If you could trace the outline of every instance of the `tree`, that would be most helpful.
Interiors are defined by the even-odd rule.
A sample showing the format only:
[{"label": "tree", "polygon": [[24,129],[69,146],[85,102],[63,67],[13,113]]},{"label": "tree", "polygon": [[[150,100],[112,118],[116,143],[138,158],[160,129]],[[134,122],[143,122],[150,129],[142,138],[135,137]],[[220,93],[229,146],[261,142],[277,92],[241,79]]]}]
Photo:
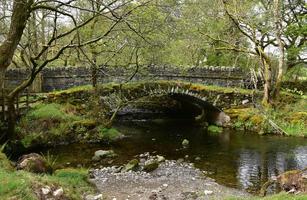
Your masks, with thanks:
[{"label": "tree", "polygon": [[[97,42],[103,39],[135,9],[147,3],[146,2],[134,3],[131,9],[126,10],[122,8],[133,1],[123,1],[117,0],[106,2],[102,2],[98,10],[94,10],[85,7],[81,7],[73,0],[65,2],[57,1],[37,1],[15,0],[11,17],[10,30],[6,38],[0,47],[0,53],[1,85],[4,89],[4,80],[5,72],[12,61],[19,43],[21,47],[18,56],[22,60],[22,64],[26,65],[30,71],[29,77],[6,95],[8,110],[9,110],[8,123],[10,136],[14,138],[14,130],[16,119],[15,107],[14,102],[19,93],[32,84],[34,80],[41,70],[50,63],[56,60],[68,49],[78,49]],[[48,37],[43,37],[43,41],[44,45],[37,44],[37,40],[33,41],[32,34],[30,40],[22,39],[27,35],[23,33],[27,26],[29,31],[30,27],[36,27],[36,11],[41,15],[45,13],[44,11],[48,11],[52,23],[48,31]],[[104,17],[110,20],[109,26],[99,35],[89,38],[84,39],[80,37],[80,30],[89,24],[98,17]],[[120,14],[116,18],[111,14],[116,10],[122,10]],[[76,13],[81,10],[84,15],[81,17],[77,18]],[[37,34],[37,30],[33,30],[34,36]],[[19,65],[17,60],[14,64]]]}]

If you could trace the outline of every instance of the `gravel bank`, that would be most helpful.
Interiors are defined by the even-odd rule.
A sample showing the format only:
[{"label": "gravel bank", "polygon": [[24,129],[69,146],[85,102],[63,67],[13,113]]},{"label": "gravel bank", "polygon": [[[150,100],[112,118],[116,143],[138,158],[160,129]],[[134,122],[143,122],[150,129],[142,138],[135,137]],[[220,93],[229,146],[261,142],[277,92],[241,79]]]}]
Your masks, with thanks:
[{"label": "gravel bank", "polygon": [[90,181],[96,185],[99,191],[105,199],[118,200],[167,200],[186,200],[195,199],[199,200],[204,199],[224,199],[230,197],[246,197],[250,196],[248,193],[234,189],[225,187],[218,184],[212,179],[204,176],[204,174],[198,169],[194,168],[192,164],[186,163],[179,163],[175,161],[167,161],[161,163],[157,169],[149,173],[141,171],[120,172],[119,168],[115,167],[107,167],[100,169],[94,169],[90,170]]}]

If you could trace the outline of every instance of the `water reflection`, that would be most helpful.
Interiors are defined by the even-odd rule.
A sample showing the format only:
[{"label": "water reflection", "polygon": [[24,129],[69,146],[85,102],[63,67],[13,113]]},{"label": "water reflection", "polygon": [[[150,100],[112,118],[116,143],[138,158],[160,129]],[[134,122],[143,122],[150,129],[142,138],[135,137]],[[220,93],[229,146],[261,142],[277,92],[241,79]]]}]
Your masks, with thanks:
[{"label": "water reflection", "polygon": [[[238,163],[237,178],[240,188],[249,191],[255,192],[260,189],[260,186],[266,182],[268,178],[277,176],[281,173],[293,169],[304,169],[307,165],[307,146],[300,146],[293,149],[290,147],[284,147],[282,142],[280,145],[282,147],[275,149],[270,149],[267,151],[263,152],[262,149],[241,149],[239,153]],[[273,145],[275,148],[277,147]]]}]

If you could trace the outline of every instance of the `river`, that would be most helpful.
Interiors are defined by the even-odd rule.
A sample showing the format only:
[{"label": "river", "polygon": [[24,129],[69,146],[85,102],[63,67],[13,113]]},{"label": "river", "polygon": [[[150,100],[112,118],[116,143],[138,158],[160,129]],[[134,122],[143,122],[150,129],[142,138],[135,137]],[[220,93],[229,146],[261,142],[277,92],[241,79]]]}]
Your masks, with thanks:
[{"label": "river", "polygon": [[[161,120],[146,121],[144,120],[130,121],[120,121],[116,122],[115,127],[127,137],[119,141],[109,144],[104,143],[96,144],[76,144],[66,145],[44,150],[42,153],[46,155],[48,150],[50,155],[56,158],[57,167],[74,167],[79,166],[88,167],[92,167],[116,165],[121,165],[126,163],[137,155],[147,152],[154,154],[161,155],[170,160],[185,159],[185,161],[194,163],[196,167],[202,170],[210,177],[216,180],[217,183],[230,187],[240,189],[252,193],[257,193],[263,183],[267,181],[269,177],[276,176],[285,171],[293,169],[302,169],[307,167],[307,139],[275,136],[261,136],[257,134],[240,131],[235,131],[226,129],[220,134],[215,134],[209,133],[203,128],[189,120]],[[101,163],[94,163],[90,160],[97,149],[112,149],[119,155],[115,159],[106,161]],[[182,148],[181,144],[184,138],[189,140],[189,148]],[[274,187],[270,189],[274,192]]]}]

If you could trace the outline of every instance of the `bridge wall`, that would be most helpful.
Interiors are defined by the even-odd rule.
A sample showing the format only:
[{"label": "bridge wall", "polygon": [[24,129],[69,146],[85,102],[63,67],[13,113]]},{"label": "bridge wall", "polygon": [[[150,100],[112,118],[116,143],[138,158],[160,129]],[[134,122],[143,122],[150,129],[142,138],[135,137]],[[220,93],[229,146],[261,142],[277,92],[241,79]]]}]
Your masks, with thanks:
[{"label": "bridge wall", "polygon": [[[239,87],[243,87],[245,76],[241,69],[232,67],[215,67],[211,66],[203,67],[191,67],[186,69],[182,69],[168,66],[147,66],[139,69],[137,74],[133,77],[132,81],[161,80],[178,80],[196,83],[199,83],[211,85]],[[66,89],[75,86],[91,84],[91,69],[88,67],[57,67],[55,68],[45,68],[37,78],[32,88],[33,91],[40,92],[49,92],[49,91]],[[118,67],[102,67],[98,73],[98,83],[118,82],[126,82],[134,73],[136,68]],[[11,88],[15,86],[27,77],[30,71],[22,69],[11,69],[6,74],[6,86]]]}]

